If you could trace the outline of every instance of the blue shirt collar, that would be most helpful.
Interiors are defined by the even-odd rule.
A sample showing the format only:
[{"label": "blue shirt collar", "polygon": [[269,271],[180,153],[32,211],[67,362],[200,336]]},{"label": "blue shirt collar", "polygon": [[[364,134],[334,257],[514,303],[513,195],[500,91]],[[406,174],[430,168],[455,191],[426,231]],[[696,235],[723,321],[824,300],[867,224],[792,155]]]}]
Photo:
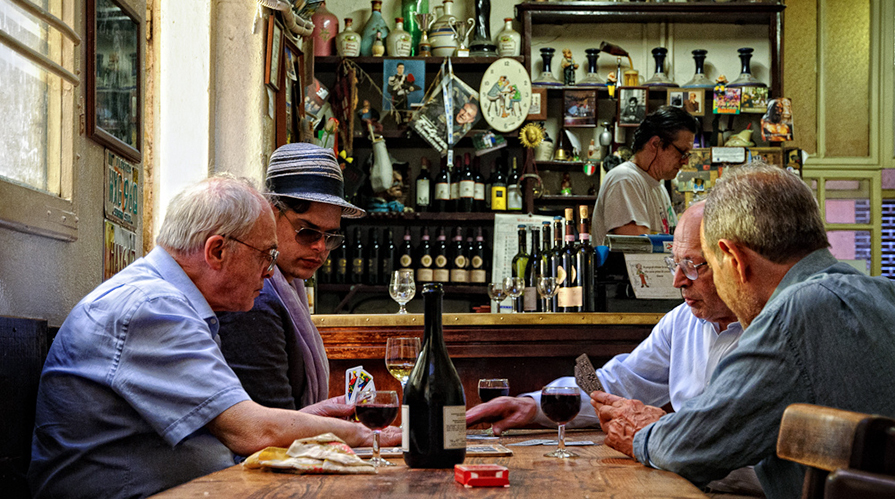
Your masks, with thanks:
[{"label": "blue shirt collar", "polygon": [[815,251],[803,258],[790,268],[778,285],[768,301],[769,304],[772,301],[786,289],[793,285],[807,280],[810,276],[839,263],[837,259],[833,256],[827,248],[823,248]]},{"label": "blue shirt collar", "polygon": [[216,315],[201,292],[173,257],[163,247],[157,246],[144,258],[148,263],[156,269],[163,279],[182,292],[190,304],[209,326],[213,337],[217,336],[219,325]]}]

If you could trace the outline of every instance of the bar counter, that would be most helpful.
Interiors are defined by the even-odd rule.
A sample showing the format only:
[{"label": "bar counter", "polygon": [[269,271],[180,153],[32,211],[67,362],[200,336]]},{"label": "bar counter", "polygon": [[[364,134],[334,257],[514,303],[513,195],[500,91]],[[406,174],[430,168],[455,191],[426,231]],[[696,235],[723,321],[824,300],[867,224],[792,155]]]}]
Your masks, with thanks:
[{"label": "bar counter", "polygon": [[[449,353],[463,383],[469,407],[478,404],[477,383],[479,378],[508,378],[512,395],[537,390],[557,377],[573,375],[574,358],[586,352],[597,368],[615,355],[629,352],[648,336],[664,313],[525,313],[515,314],[465,313],[443,315],[443,330]],[[354,314],[350,315],[314,315],[313,319],[322,337],[330,362],[330,396],[343,395],[345,390],[344,370],[361,365],[373,375],[377,388],[400,390],[400,385],[386,370],[384,360],[386,342],[388,337],[417,336],[422,339],[424,323],[423,314],[387,314],[367,315]]]}]

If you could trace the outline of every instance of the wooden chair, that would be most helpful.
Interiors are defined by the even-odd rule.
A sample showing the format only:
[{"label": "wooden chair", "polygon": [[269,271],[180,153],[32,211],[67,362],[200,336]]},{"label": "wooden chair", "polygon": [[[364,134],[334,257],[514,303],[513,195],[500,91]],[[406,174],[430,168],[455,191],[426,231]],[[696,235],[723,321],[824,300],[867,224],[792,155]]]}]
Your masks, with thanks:
[{"label": "wooden chair", "polygon": [[841,497],[892,497],[895,490],[895,419],[806,404],[792,404],[785,410],[781,423],[777,446],[777,456],[808,466],[802,497],[806,499],[820,498],[829,499]]}]

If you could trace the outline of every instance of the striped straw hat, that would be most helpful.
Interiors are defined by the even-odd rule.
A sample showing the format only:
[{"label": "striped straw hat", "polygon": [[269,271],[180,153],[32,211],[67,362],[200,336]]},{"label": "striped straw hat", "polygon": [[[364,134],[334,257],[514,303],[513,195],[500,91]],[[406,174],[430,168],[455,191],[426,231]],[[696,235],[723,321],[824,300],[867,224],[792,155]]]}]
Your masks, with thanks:
[{"label": "striped straw hat", "polygon": [[269,192],[275,195],[335,205],[342,207],[342,218],[360,218],[366,215],[365,211],[344,200],[344,190],[343,175],[332,150],[307,143],[291,143],[280,147],[272,155],[267,173],[266,185]]}]

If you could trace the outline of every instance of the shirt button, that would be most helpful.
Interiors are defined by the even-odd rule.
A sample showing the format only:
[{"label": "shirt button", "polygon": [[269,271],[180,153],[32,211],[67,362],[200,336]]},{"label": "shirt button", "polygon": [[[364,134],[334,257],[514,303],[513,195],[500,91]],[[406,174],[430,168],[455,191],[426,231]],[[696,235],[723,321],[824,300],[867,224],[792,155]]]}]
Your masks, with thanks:
[{"label": "shirt button", "polygon": [[215,319],[211,319],[210,322],[212,324],[216,324],[217,322],[217,320]]}]

